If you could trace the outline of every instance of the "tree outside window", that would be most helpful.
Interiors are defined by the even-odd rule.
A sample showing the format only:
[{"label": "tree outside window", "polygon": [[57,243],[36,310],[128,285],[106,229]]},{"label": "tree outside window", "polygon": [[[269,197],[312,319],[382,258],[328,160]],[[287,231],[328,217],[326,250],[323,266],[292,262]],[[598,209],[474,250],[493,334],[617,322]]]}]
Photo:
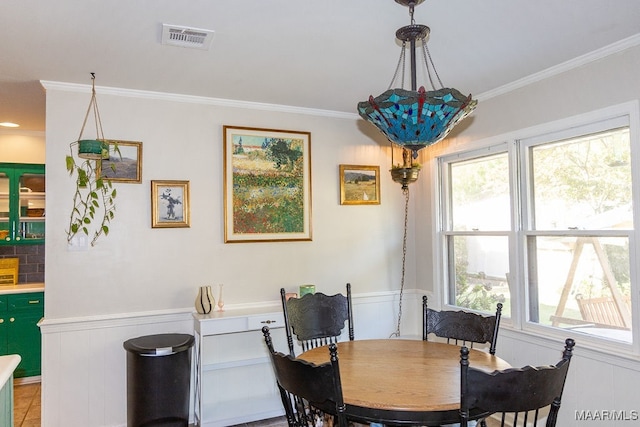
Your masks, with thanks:
[{"label": "tree outside window", "polygon": [[[504,314],[509,316],[511,305],[519,304],[525,317],[523,321],[556,328],[572,330],[631,343],[631,291],[630,248],[634,228],[633,217],[630,131],[628,125],[621,126],[616,122],[594,131],[590,128],[583,132],[578,128],[566,132],[501,144],[485,149],[440,158],[442,190],[442,241],[445,261],[446,303],[463,308],[493,313],[498,302],[505,304]],[[511,286],[522,286],[522,301],[511,301]],[[519,265],[522,272],[518,278],[510,274],[510,265]]]}]

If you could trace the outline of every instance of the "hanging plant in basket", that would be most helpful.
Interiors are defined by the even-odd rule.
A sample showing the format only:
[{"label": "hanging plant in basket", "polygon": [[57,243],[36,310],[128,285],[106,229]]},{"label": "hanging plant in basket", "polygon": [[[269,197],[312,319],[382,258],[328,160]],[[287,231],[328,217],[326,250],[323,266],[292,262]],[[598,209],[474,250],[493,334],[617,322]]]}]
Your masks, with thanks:
[{"label": "hanging plant in basket", "polygon": [[[78,140],[70,143],[70,154],[66,156],[66,168],[71,176],[75,176],[76,182],[75,192],[72,200],[73,206],[71,211],[67,233],[67,242],[71,241],[77,233],[81,232],[88,236],[92,231],[91,246],[95,245],[98,238],[102,235],[108,235],[110,222],[115,218],[115,204],[116,190],[109,179],[98,176],[98,162],[109,158],[111,148],[116,155],[120,155],[117,145],[105,139],[103,133],[96,99],[95,84],[95,75],[91,73],[93,82],[91,99]],[[89,116],[93,109],[97,135],[96,139],[82,139],[82,135]],[[112,164],[112,169],[116,167]]]},{"label": "hanging plant in basket", "polygon": [[94,223],[94,229],[91,243],[93,247],[101,234],[108,235],[109,231],[109,223],[115,218],[115,199],[117,192],[110,180],[97,175],[97,162],[101,162],[102,159],[95,160],[91,159],[76,160],[73,151],[78,142],[70,143],[71,153],[66,158],[66,168],[70,175],[76,177],[76,186],[73,198],[73,206],[70,217],[69,227],[67,231],[67,239],[69,243],[78,232],[82,232],[87,235],[91,234],[89,229]]}]

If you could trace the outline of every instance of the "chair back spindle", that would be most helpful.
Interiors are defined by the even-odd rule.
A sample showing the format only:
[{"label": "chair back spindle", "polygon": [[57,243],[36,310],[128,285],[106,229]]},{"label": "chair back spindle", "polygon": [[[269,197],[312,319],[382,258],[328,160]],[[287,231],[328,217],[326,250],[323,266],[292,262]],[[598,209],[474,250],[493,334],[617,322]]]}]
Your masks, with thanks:
[{"label": "chair back spindle", "polygon": [[501,413],[501,427],[510,426],[535,426],[546,417],[545,427],[555,427],[560,406],[563,391],[575,341],[569,337],[565,342],[562,359],[555,365],[549,365],[534,367],[528,366],[497,371],[490,373],[469,366],[469,350],[465,345],[461,349],[461,407],[460,411],[461,427],[467,427],[469,419],[475,419],[474,414],[491,413]]},{"label": "chair back spindle", "polygon": [[303,351],[338,342],[346,323],[348,328],[348,335],[350,340],[354,340],[354,333],[351,294],[351,285],[347,282],[346,289],[346,295],[339,294],[328,296],[322,293],[307,294],[300,298],[289,298],[287,301],[284,287],[280,291],[290,356],[295,356],[294,347],[294,336],[300,342]]},{"label": "chair back spindle", "polygon": [[315,426],[314,412],[307,408],[317,409],[334,417],[335,422],[338,427],[348,427],[345,414],[346,408],[343,399],[339,367],[337,348],[336,344],[329,344],[329,351],[330,361],[319,365],[313,364],[279,352],[274,351],[269,329],[266,325],[262,329],[269,352],[289,427],[310,427]]},{"label": "chair back spindle", "polygon": [[483,316],[478,314],[462,311],[438,311],[428,308],[428,297],[423,295],[423,340],[428,340],[428,335],[432,333],[436,336],[447,339],[447,343],[454,343],[457,345],[467,345],[473,348],[473,343],[490,343],[489,350],[490,354],[495,354],[502,309],[503,305],[498,303],[496,309],[496,314],[491,316]]}]

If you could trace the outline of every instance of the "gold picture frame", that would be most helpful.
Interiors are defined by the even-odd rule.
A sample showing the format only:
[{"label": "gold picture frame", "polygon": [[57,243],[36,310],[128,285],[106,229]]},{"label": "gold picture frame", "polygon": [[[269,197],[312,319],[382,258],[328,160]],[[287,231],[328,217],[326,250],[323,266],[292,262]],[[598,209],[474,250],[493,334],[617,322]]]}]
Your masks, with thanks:
[{"label": "gold picture frame", "polygon": [[312,241],[311,209],[311,171],[310,132],[229,126],[224,125],[223,129],[224,141],[224,243],[245,242]]},{"label": "gold picture frame", "polygon": [[[109,147],[110,157],[97,162],[97,176],[111,180],[112,182],[131,183],[141,183],[142,179],[142,142],[132,141],[109,140]],[[119,154],[115,151],[116,144],[118,148]]]},{"label": "gold picture frame", "polygon": [[189,187],[189,181],[171,180],[166,181],[152,180],[151,185],[152,228],[171,228],[190,227]]},{"label": "gold picture frame", "polygon": [[380,166],[352,165],[344,165],[339,165],[340,189],[340,205],[380,205]]}]

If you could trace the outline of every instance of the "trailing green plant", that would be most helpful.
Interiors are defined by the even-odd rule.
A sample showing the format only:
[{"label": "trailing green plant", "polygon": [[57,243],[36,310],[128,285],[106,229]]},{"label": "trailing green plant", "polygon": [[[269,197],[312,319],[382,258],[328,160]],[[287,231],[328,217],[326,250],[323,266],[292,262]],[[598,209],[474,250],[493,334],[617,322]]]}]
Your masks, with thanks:
[{"label": "trailing green plant", "polygon": [[[67,233],[67,242],[71,241],[77,233],[81,232],[88,236],[92,225],[92,234],[91,246],[95,245],[97,240],[102,234],[109,235],[109,225],[115,216],[115,200],[117,193],[110,179],[102,177],[100,173],[101,160],[87,159],[75,159],[73,149],[76,143],[71,143],[70,148],[70,154],[66,156],[66,168],[70,176],[75,176],[76,182],[75,192],[73,196],[73,206],[71,211]],[[121,155],[116,143],[112,144],[115,154]],[[115,166],[112,161],[111,167],[115,172]]]}]

